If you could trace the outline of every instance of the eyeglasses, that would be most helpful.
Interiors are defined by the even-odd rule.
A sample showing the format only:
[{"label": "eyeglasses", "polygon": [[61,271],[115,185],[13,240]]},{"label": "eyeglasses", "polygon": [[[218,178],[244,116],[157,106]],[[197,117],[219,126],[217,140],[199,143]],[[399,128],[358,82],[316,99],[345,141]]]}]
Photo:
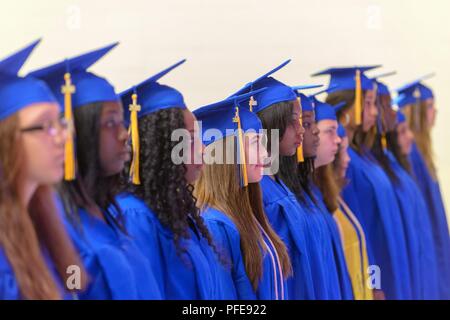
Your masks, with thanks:
[{"label": "eyeglasses", "polygon": [[127,121],[123,120],[110,119],[105,121],[100,125],[104,128],[109,129],[127,128],[126,127],[127,123],[125,122]]},{"label": "eyeglasses", "polygon": [[39,131],[44,132],[48,135],[53,137],[57,135],[59,132],[65,132],[73,127],[73,125],[70,125],[68,121],[64,118],[60,118],[56,121],[49,121],[42,124],[28,127],[19,129],[21,132],[26,133],[34,132]]}]

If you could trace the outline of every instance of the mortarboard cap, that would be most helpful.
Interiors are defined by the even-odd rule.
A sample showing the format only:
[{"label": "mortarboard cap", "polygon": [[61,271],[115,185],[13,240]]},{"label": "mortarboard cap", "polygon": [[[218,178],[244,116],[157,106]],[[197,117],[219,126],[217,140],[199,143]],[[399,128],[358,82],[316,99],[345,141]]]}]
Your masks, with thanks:
[{"label": "mortarboard cap", "polygon": [[367,90],[373,90],[373,81],[368,78],[363,72],[380,67],[380,65],[375,65],[373,66],[359,66],[353,67],[331,68],[312,75],[313,76],[326,75],[330,75],[329,93],[331,93],[343,90],[355,90],[355,121],[356,125],[360,125],[362,122],[362,91]]},{"label": "mortarboard cap", "polygon": [[182,94],[177,90],[166,85],[159,84],[157,81],[165,75],[186,61],[187,60],[183,59],[175,64],[150,77],[138,84],[122,92],[120,97],[124,106],[124,117],[126,122],[129,123],[129,133],[131,137],[133,155],[130,170],[130,178],[133,184],[140,184],[139,169],[139,143],[138,120],[141,117],[161,110],[175,107],[185,109],[186,107]]},{"label": "mortarboard cap", "polygon": [[19,78],[18,73],[36,46],[39,44],[40,40],[38,40],[0,61],[0,120],[4,119],[24,108],[32,104],[49,102],[53,104],[57,102],[55,98],[48,87],[44,82],[29,76]]},{"label": "mortarboard cap", "polygon": [[276,103],[288,101],[296,100],[297,96],[291,87],[271,77],[272,74],[286,66],[291,60],[289,59],[273,69],[251,82],[247,84],[231,96],[244,94],[261,88],[267,88],[264,91],[249,98],[249,103],[250,111],[259,112]]},{"label": "mortarboard cap", "polygon": [[[226,99],[197,109],[193,112],[199,122],[201,120],[202,138],[204,145],[209,145],[226,137],[231,135],[236,136],[238,141],[237,146],[237,153],[240,160],[239,166],[240,180],[241,186],[248,186],[247,172],[245,160],[243,137],[245,131],[252,130],[257,132],[263,128],[260,119],[256,114],[249,110],[246,104],[250,96],[258,94],[267,89],[262,88],[255,91],[251,91],[240,95],[231,96]],[[209,136],[205,135],[206,130],[217,129],[220,133],[219,137]],[[241,106],[242,102],[246,105]]]},{"label": "mortarboard cap", "polygon": [[327,103],[322,102],[313,97],[315,106],[315,121],[318,122],[324,120],[337,120],[336,112],[345,105],[345,102],[341,102],[334,106]]},{"label": "mortarboard cap", "polygon": [[398,95],[395,100],[395,104],[401,108],[407,105],[411,104],[415,104],[419,101],[423,101],[430,98],[434,98],[434,95],[431,89],[422,83],[425,80],[434,76],[434,74],[428,74],[397,89]]},{"label": "mortarboard cap", "polygon": [[109,101],[118,101],[118,97],[112,85],[105,79],[92,73],[87,71],[89,68],[103,57],[112,49],[118,45],[118,42],[110,45],[70,58],[40,69],[30,72],[29,75],[44,80],[51,89],[55,96],[62,105],[65,105],[65,94],[61,88],[67,84],[66,78],[69,77],[69,85],[73,85],[73,89],[71,95],[71,104],[73,108],[96,102]]},{"label": "mortarboard cap", "polygon": [[[91,103],[106,101],[118,101],[118,98],[112,85],[105,79],[86,70],[95,63],[119,43],[115,43],[59,62],[43,68],[30,72],[29,75],[45,81],[61,105],[64,105],[64,117],[68,123],[73,123],[73,109]],[[69,181],[74,180],[76,176],[75,147],[75,132],[69,131],[65,146],[65,167],[64,180]]]}]

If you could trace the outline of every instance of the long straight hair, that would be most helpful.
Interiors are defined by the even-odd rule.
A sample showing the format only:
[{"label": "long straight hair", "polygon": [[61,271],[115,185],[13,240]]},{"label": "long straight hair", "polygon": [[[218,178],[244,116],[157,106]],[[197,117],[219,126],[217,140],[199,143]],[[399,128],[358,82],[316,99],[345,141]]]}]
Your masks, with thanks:
[{"label": "long straight hair", "polygon": [[[390,159],[386,154],[382,142],[382,133],[376,131],[373,144],[371,149],[372,153],[378,161],[380,165],[387,174],[392,182],[397,185],[400,182],[398,177],[391,165]],[[392,99],[390,95],[377,95],[377,105],[379,110],[383,110],[391,106]],[[383,118],[384,114],[380,114],[381,120],[384,128],[385,119]],[[386,134],[386,142],[387,140],[387,132]]]},{"label": "long straight hair", "polygon": [[329,165],[322,166],[316,169],[314,176],[314,180],[316,184],[319,188],[324,198],[324,202],[329,212],[333,213],[339,206],[338,198],[341,190],[338,182],[334,173],[332,164],[327,164]]},{"label": "long straight hair", "polygon": [[[108,224],[113,223],[126,234],[126,231],[123,225],[122,217],[120,208],[114,198],[124,189],[123,177],[122,173],[106,177],[102,175],[99,150],[101,125],[100,121],[103,103],[97,102],[91,104],[87,104],[74,109],[74,118],[76,133],[76,151],[77,175],[75,181],[65,181],[61,184],[60,189],[66,213],[73,224],[77,227],[81,228],[77,212],[78,208],[82,208],[89,212],[89,208],[97,206],[101,209],[103,217]],[[115,214],[110,210],[115,210]]]},{"label": "long straight hair", "polygon": [[[258,288],[258,284],[263,274],[263,254],[260,248],[265,248],[262,235],[258,225],[259,224],[269,237],[272,242],[279,256],[284,276],[286,277],[292,273],[290,261],[285,244],[283,242],[271,227],[263,208],[262,195],[259,183],[250,183],[247,187],[241,188],[239,181],[239,172],[236,164],[214,164],[206,164],[202,173],[199,179],[195,184],[194,193],[202,210],[211,207],[221,211],[227,215],[235,224],[239,232],[241,241],[240,245],[243,255],[244,262],[247,274],[255,290]],[[235,137],[226,137],[226,138],[208,146],[209,147],[219,144],[223,144],[224,154],[225,155],[232,150],[228,147],[234,144],[227,141]]]},{"label": "long straight hair", "polygon": [[[273,130],[279,130],[279,139],[282,140],[286,130],[289,125],[292,118],[292,114],[294,105],[290,100],[289,102],[280,102],[272,105],[257,113],[257,114],[261,121],[264,129],[269,133]],[[300,203],[305,203],[304,191],[301,178],[299,174],[299,168],[297,164],[296,157],[288,157],[279,155],[279,171],[274,175],[278,178],[283,181],[296,197]],[[271,140],[272,136],[268,134],[267,150],[271,150],[272,141]]]},{"label": "long straight hair", "polygon": [[386,136],[388,149],[392,152],[396,159],[403,168],[405,170],[411,175],[412,175],[412,169],[407,155],[402,154],[401,149],[398,143],[398,135],[396,130],[393,131],[389,132],[388,132]]},{"label": "long straight hair", "polygon": [[[371,149],[375,141],[376,127],[371,128],[367,133],[363,131],[362,125],[355,126],[353,117],[348,126],[354,130],[353,140],[349,141],[351,147],[356,151],[361,154],[362,154],[366,151]],[[355,99],[355,94],[354,90],[341,90],[329,94],[326,99],[326,102],[332,105],[335,105],[341,102],[345,102],[345,105],[337,111],[337,117],[341,123],[342,122],[343,114],[349,110],[354,105]],[[365,91],[363,91],[363,98],[365,95]]]},{"label": "long straight hair", "polygon": [[[38,187],[27,208],[23,206],[22,182],[24,169],[26,164],[21,136],[19,132],[19,120],[16,114],[0,122],[0,246],[4,251],[12,268],[20,290],[21,297],[27,299],[61,299],[61,294],[41,251],[41,246],[46,249],[55,264],[58,275],[61,281],[65,281],[67,277],[66,271],[68,266],[73,265],[79,266],[84,276],[84,270],[79,258],[60,220],[55,204],[51,187]],[[82,277],[82,287],[84,288],[86,278]]]},{"label": "long straight hair", "polygon": [[[416,104],[412,104],[408,106],[404,107],[405,114],[410,128],[413,132],[417,146],[424,159],[429,172],[432,177],[436,180],[437,178],[437,172],[436,167],[434,161],[434,157],[432,145],[431,132],[427,122],[427,107],[425,102],[419,102]],[[417,110],[418,108],[418,112],[414,112]]]}]

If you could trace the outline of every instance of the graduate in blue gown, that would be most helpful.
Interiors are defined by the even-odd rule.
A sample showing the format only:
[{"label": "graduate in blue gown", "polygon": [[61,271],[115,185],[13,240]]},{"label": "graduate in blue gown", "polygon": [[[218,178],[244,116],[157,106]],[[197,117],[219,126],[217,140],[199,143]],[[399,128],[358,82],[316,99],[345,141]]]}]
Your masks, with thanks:
[{"label": "graduate in blue gown", "polygon": [[[340,234],[348,271],[352,285],[354,300],[368,300],[381,299],[376,294],[367,281],[369,277],[368,273],[369,261],[365,233],[358,220],[340,195],[342,189],[347,183],[345,177],[350,159],[348,155],[348,148],[349,144],[347,134],[344,127],[339,123],[337,133],[341,140],[334,160],[331,165],[324,166],[318,169],[315,174],[315,180],[323,194],[324,201],[328,210],[332,212]],[[325,123],[323,128],[326,133],[330,133],[331,128],[327,127],[330,123]]]},{"label": "graduate in blue gown", "polygon": [[247,109],[247,101],[253,94],[257,95],[262,90],[239,95],[235,95],[225,100],[198,109],[193,112],[202,125],[203,139],[205,146],[205,167],[200,178],[195,185],[195,195],[203,210],[203,215],[220,251],[229,264],[219,270],[225,299],[239,299],[284,300],[289,298],[286,280],[292,273],[290,260],[286,246],[270,225],[264,210],[259,182],[262,178],[263,168],[267,160],[267,152],[262,143],[261,122],[255,114]]},{"label": "graduate in blue gown", "polygon": [[346,105],[338,111],[337,116],[346,129],[348,134],[351,146],[349,153],[351,160],[347,173],[348,185],[343,191],[343,198],[357,217],[364,229],[367,239],[370,265],[377,267],[371,277],[373,281],[374,289],[381,289],[387,299],[410,299],[412,295],[406,243],[399,208],[394,188],[387,175],[370,152],[371,142],[376,121],[377,109],[375,103],[376,95],[372,81],[364,75],[364,71],[375,69],[372,67],[331,68],[315,75],[331,75],[329,93],[327,97],[327,102],[333,105],[345,101]]},{"label": "graduate in blue gown", "polygon": [[[77,296],[68,292],[74,288],[66,286],[67,275],[66,270],[71,265],[78,266],[80,271],[85,272],[81,262],[61,222],[53,197],[54,190],[52,186],[61,181],[63,177],[64,144],[68,126],[60,117],[60,105],[45,83],[31,77],[19,77],[17,73],[40,41],[36,41],[19,51],[0,61],[0,138],[2,142],[0,151],[0,300],[31,299],[70,299]],[[79,277],[78,285],[85,286],[86,282],[84,277]]]},{"label": "graduate in blue gown", "polygon": [[[315,295],[311,269],[305,231],[306,225],[303,215],[305,214],[294,195],[280,179],[277,173],[278,155],[285,156],[291,156],[296,154],[297,149],[301,144],[304,130],[301,124],[301,108],[296,94],[292,88],[274,79],[271,75],[286,65],[290,59],[238,91],[238,93],[248,92],[252,88],[259,88],[266,87],[265,91],[251,97],[248,104],[260,118],[264,129],[268,130],[268,150],[271,155],[271,129],[279,130],[279,141],[273,142],[273,146],[280,146],[279,150],[275,149],[272,155],[272,168],[268,174],[264,175],[260,183],[263,196],[264,210],[273,228],[287,246],[294,275],[287,280],[289,299],[308,300],[315,300]],[[242,103],[245,107],[248,103]]]},{"label": "graduate in blue gown", "polygon": [[[197,179],[202,167],[202,145],[194,117],[188,109],[180,92],[173,88],[158,82],[160,78],[184,62],[183,60],[149,78],[121,94],[122,102],[126,109],[125,116],[131,136],[133,151],[133,157],[129,172],[132,185],[118,200],[127,228],[150,263],[157,278],[158,287],[165,299],[221,299],[220,283],[216,271],[220,266],[220,260],[217,254],[210,234],[201,217],[192,193],[192,184]],[[176,145],[183,146],[182,156],[176,159],[172,157],[172,151]],[[172,141],[172,134],[180,134],[181,140]]]},{"label": "graduate in blue gown", "polygon": [[[403,167],[398,159],[407,162],[404,158],[410,151],[408,145],[412,140],[413,135],[408,129],[402,113],[397,114],[391,110],[391,99],[388,87],[375,78],[377,89],[377,106],[379,112],[377,122],[377,135],[371,151],[388,175],[393,185],[398,202],[405,234],[411,279],[412,299],[437,299],[439,296],[438,292],[437,263],[431,232],[432,232],[425,200],[413,178]],[[404,151],[400,150],[399,141],[404,145]],[[401,123],[396,123],[397,115]],[[403,141],[407,138],[411,141]]]},{"label": "graduate in blue gown", "polygon": [[89,287],[78,295],[82,299],[158,299],[162,298],[149,262],[140,251],[135,242],[127,233],[121,221],[121,211],[115,200],[120,188],[120,174],[130,156],[127,130],[124,125],[122,105],[113,87],[107,80],[86,70],[117,45],[115,44],[80,55],[32,72],[29,75],[44,80],[64,107],[64,115],[67,121],[74,123],[75,134],[70,134],[66,146],[65,181],[61,187],[61,205],[65,212],[64,218],[66,226],[85,264],[90,281]]},{"label": "graduate in blue gown", "polygon": [[314,108],[312,100],[302,93],[298,93],[302,109],[302,124],[305,130],[302,147],[296,155],[280,157],[280,178],[295,195],[300,205],[304,212],[302,216],[305,224],[304,230],[308,251],[314,289],[314,298],[320,300],[339,300],[352,298],[347,293],[342,291],[340,276],[340,257],[335,255],[335,250],[332,230],[329,221],[320,205],[312,183],[312,175],[314,167],[314,160],[319,142],[319,133],[315,121]]},{"label": "graduate in blue gown", "polygon": [[407,123],[414,134],[415,138],[409,158],[413,174],[425,199],[428,210],[431,225],[438,266],[440,299],[450,299],[450,239],[447,219],[434,163],[431,156],[432,152],[431,130],[434,125],[435,109],[433,91],[422,82],[430,76],[426,76],[405,85],[397,90],[398,96],[395,103],[403,110],[407,116]]},{"label": "graduate in blue gown", "polygon": [[439,182],[430,175],[429,170],[425,162],[416,145],[413,143],[411,152],[409,156],[412,167],[415,180],[425,198],[427,207],[427,211],[430,215],[434,246],[436,252],[438,268],[440,299],[450,300],[450,243],[446,213],[439,184]]},{"label": "graduate in blue gown", "polygon": [[[343,104],[343,103],[334,106],[321,102],[315,96],[311,96],[315,109],[315,120],[320,131],[320,143],[317,149],[316,157],[314,161],[314,165],[316,170],[332,163],[336,155],[341,139],[337,134],[338,124],[336,113]],[[324,195],[330,192],[329,187],[323,181],[319,181],[315,175],[315,183],[311,185],[315,195],[319,206],[323,212],[323,216],[329,227],[333,245],[333,251],[338,272],[340,287],[342,299],[353,299],[353,291],[342,245],[341,237],[336,223],[333,217],[333,214],[336,208],[331,209],[326,205]],[[316,184],[321,183],[322,189]]]}]

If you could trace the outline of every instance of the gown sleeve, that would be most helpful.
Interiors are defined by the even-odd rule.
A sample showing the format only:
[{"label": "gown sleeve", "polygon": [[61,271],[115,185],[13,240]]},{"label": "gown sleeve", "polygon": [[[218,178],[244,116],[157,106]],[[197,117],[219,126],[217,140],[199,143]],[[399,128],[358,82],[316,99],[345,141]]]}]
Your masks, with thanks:
[{"label": "gown sleeve", "polygon": [[211,218],[206,218],[205,221],[221,254],[227,261],[227,266],[220,266],[219,276],[223,293],[222,299],[256,300],[256,296],[246,272],[241,250],[240,247],[240,235],[235,227],[226,222],[216,219]]}]

